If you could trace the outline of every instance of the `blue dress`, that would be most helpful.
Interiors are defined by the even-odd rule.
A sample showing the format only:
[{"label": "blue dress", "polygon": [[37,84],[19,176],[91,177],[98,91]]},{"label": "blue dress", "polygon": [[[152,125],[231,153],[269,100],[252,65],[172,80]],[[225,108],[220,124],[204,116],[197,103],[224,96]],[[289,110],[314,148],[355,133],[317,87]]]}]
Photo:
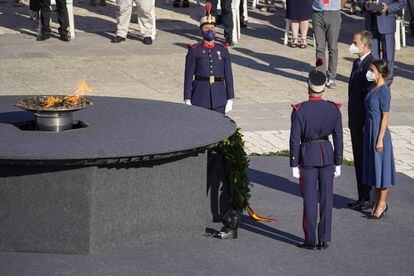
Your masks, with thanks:
[{"label": "blue dress", "polygon": [[379,188],[386,188],[391,186],[397,184],[395,165],[390,131],[387,127],[383,140],[383,151],[380,153],[376,151],[376,146],[381,124],[382,112],[390,112],[390,103],[391,97],[389,88],[385,83],[374,92],[372,87],[365,99],[366,116],[364,129],[363,166],[363,182],[364,184]]}]

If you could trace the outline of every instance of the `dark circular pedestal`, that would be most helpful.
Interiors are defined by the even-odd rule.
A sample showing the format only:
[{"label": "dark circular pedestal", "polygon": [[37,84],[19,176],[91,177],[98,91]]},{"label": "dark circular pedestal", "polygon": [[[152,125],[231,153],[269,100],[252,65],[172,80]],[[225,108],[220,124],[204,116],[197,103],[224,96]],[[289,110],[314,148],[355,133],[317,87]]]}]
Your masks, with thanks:
[{"label": "dark circular pedestal", "polygon": [[93,107],[73,113],[74,120],[82,122],[83,127],[58,133],[43,131],[22,130],[21,124],[35,119],[32,113],[14,108],[14,101],[27,96],[2,96],[0,100],[0,194],[0,226],[0,250],[13,251],[52,252],[84,254],[95,253],[124,244],[134,244],[191,234],[201,235],[207,222],[211,217],[207,183],[207,149],[233,134],[237,126],[230,119],[218,113],[200,108],[159,101],[106,97],[90,97],[94,102]]},{"label": "dark circular pedestal", "polygon": [[0,98],[0,145],[8,145],[0,148],[0,162],[39,161],[43,163],[47,160],[74,162],[82,160],[86,161],[95,159],[111,161],[123,158],[137,158],[137,159],[170,157],[175,154],[181,155],[184,151],[190,151],[212,145],[231,135],[235,130],[235,124],[228,118],[218,113],[201,108],[166,102],[125,98],[101,97],[90,97],[95,102],[93,107],[73,113],[74,120],[80,120],[88,125],[88,127],[59,133],[34,131],[22,131],[12,124],[24,121],[35,120],[33,114],[14,107],[14,101],[27,96],[6,96]]}]

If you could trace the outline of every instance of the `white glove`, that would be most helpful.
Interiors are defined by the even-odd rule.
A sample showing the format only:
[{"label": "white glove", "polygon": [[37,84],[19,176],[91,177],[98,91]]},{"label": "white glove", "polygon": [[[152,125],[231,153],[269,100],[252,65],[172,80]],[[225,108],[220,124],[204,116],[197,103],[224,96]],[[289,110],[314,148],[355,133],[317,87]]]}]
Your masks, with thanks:
[{"label": "white glove", "polygon": [[334,177],[339,177],[341,174],[341,166],[335,166]]},{"label": "white glove", "polygon": [[298,167],[292,167],[292,173],[294,178],[300,178],[300,174],[299,169]]},{"label": "white glove", "polygon": [[228,100],[226,104],[225,111],[225,113],[227,113],[231,111],[232,111],[233,100]]},{"label": "white glove", "polygon": [[191,100],[187,99],[184,100],[184,101],[186,105],[190,105],[191,107],[192,103],[191,105]]}]

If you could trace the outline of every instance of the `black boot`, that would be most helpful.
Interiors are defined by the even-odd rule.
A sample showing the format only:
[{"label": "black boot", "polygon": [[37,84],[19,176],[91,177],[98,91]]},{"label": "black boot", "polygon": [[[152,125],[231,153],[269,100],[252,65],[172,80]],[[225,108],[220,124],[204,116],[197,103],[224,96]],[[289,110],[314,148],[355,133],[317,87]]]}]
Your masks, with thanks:
[{"label": "black boot", "polygon": [[143,43],[147,45],[151,45],[153,42],[152,38],[150,37],[144,37],[143,42]]},{"label": "black boot", "polygon": [[319,250],[326,249],[329,247],[329,244],[325,242],[319,242],[317,246],[318,251]]},{"label": "black boot", "polygon": [[316,247],[315,246],[304,243],[300,244],[299,244],[296,246],[303,249],[312,250],[316,250]]},{"label": "black boot", "polygon": [[60,40],[64,41],[65,42],[69,42],[70,40],[70,36],[67,34],[61,34],[60,36]]},{"label": "black boot", "polygon": [[126,40],[126,38],[119,36],[115,36],[117,37],[113,38],[111,42],[114,43],[118,43],[122,42]]},{"label": "black boot", "polygon": [[37,39],[37,41],[44,41],[50,38],[50,34],[40,34],[40,35]]}]

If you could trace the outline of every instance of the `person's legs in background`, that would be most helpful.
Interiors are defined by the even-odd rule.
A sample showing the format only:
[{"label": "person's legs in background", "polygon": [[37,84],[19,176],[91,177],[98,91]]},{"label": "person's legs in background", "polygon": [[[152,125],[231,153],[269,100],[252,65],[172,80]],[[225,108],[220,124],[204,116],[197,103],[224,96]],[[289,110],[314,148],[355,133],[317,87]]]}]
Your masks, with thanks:
[{"label": "person's legs in background", "polygon": [[380,39],[382,51],[382,58],[387,61],[388,65],[389,74],[386,80],[386,84],[390,87],[393,81],[393,74],[395,47],[395,36],[394,32],[389,34],[385,34],[381,35],[381,39]]},{"label": "person's legs in background", "polygon": [[326,35],[328,47],[329,60],[328,64],[327,79],[328,79],[327,86],[328,88],[332,89],[336,88],[336,80],[338,57],[338,40],[340,31],[341,21],[341,15],[340,11],[333,11],[326,14],[325,18],[327,25],[327,30]]},{"label": "person's legs in background", "polygon": [[309,21],[307,20],[303,21],[300,21],[300,27],[301,39],[300,48],[302,48],[302,49],[307,47],[307,35],[309,27]]},{"label": "person's legs in background", "polygon": [[[244,16],[244,12],[245,8],[244,5],[245,1],[243,0],[240,1],[239,9],[240,23],[240,27],[243,28],[247,28],[247,22]],[[247,10],[247,7],[246,8]]]},{"label": "person's legs in background", "polygon": [[137,9],[139,17],[138,16],[138,21],[140,28],[140,32],[142,33],[143,37],[143,43],[147,45],[151,45],[152,44],[154,39],[155,39],[155,0],[138,0],[136,1],[137,5]]},{"label": "person's legs in background", "polygon": [[68,34],[69,20],[67,7],[66,2],[66,0],[56,0],[56,5],[58,14],[57,18],[59,23],[58,33],[59,32],[61,40],[65,41],[69,41],[70,39]]},{"label": "person's legs in background", "polygon": [[40,13],[41,31],[40,36],[38,39],[39,41],[49,39],[51,34],[50,21],[50,16],[51,12],[50,7],[50,0],[40,0]]},{"label": "person's legs in background", "polygon": [[233,21],[232,10],[231,3],[232,5],[232,0],[220,0],[221,2],[221,9],[222,19],[224,31],[224,36],[226,41],[229,45],[233,45],[232,37],[233,29]]},{"label": "person's legs in background", "polygon": [[132,0],[117,0],[117,11],[116,15],[117,25],[116,37],[112,40],[112,43],[118,43],[123,41],[126,39],[128,31],[131,18],[132,10]]},{"label": "person's legs in background", "polygon": [[216,24],[219,25],[222,23],[221,16],[219,16],[217,15],[217,11],[218,1],[220,0],[209,0],[207,1],[211,3],[211,15],[215,17],[216,19]]},{"label": "person's legs in background", "polygon": [[315,38],[316,44],[316,59],[320,59],[323,61],[323,65],[318,68],[318,70],[324,73],[326,72],[325,52],[326,44],[326,26],[322,12],[313,12],[312,17],[313,30]]},{"label": "person's legs in background", "polygon": [[294,48],[298,47],[299,43],[298,44],[299,28],[299,21],[296,21],[292,20],[291,22],[292,38],[290,46],[293,48]]}]

